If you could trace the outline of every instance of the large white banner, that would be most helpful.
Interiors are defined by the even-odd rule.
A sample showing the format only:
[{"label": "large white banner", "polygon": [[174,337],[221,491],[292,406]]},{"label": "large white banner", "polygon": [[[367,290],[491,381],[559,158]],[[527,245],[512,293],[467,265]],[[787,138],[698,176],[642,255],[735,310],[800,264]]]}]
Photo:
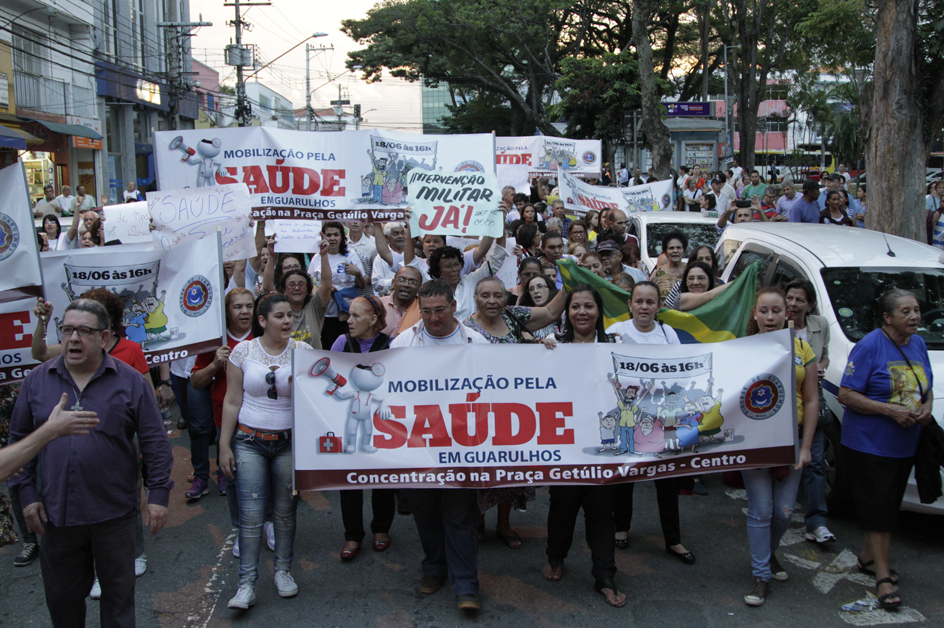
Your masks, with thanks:
[{"label": "large white banner", "polygon": [[38,322],[32,311],[37,299],[33,297],[27,297],[0,303],[0,385],[21,381],[38,362],[34,361],[31,356],[32,336]]},{"label": "large white banner", "polygon": [[366,354],[300,350],[294,354],[294,432],[295,480],[297,489],[520,486],[531,484],[599,484],[788,464],[795,461],[797,425],[792,332],[787,330],[709,345],[567,344],[550,351],[539,345],[474,345],[406,348]]},{"label": "large white banner", "polygon": [[40,270],[37,234],[34,225],[30,201],[23,164],[19,162],[0,170],[0,302],[20,298],[25,295],[41,296],[42,277]]},{"label": "large white banner", "polygon": [[46,342],[53,343],[61,341],[58,329],[65,306],[88,290],[105,286],[125,301],[124,321],[127,338],[141,345],[148,363],[153,365],[213,350],[220,346],[223,335],[223,294],[219,237],[182,244],[169,251],[157,249],[151,244],[126,245],[45,253],[42,258],[46,298],[54,307],[50,323]]},{"label": "large white banner", "polygon": [[402,209],[406,207],[406,190],[409,173],[416,169],[445,173],[494,172],[494,136],[487,134],[427,136],[373,130],[318,133],[255,127],[158,132],[154,134],[155,157],[160,188],[206,187],[243,182],[249,187],[255,218],[388,221],[402,219]]},{"label": "large white banner", "polygon": [[520,193],[530,194],[530,180],[535,177],[557,177],[559,168],[571,174],[588,178],[600,178],[603,164],[602,144],[600,140],[579,140],[542,136],[525,136],[521,137],[496,137],[495,164],[500,186],[511,185]]},{"label": "large white banner", "polygon": [[673,184],[671,180],[660,181],[639,186],[625,187],[614,187],[592,186],[561,170],[559,180],[560,198],[564,200],[568,209],[582,215],[592,209],[600,211],[608,209],[620,209],[628,213],[646,211],[672,211],[674,207],[673,198]]}]

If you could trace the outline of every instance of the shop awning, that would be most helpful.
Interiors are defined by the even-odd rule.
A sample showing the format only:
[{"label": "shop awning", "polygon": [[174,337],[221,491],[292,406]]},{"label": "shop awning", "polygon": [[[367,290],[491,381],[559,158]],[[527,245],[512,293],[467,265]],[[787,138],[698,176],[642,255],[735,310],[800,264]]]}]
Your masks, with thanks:
[{"label": "shop awning", "polygon": [[43,144],[42,140],[22,130],[5,126],[0,123],[0,148],[4,148],[22,150],[26,150],[28,145],[34,145]]},{"label": "shop awning", "polygon": [[95,131],[81,125],[65,124],[29,118],[24,118],[38,123],[55,133],[80,137],[98,140],[102,139],[101,135]]}]

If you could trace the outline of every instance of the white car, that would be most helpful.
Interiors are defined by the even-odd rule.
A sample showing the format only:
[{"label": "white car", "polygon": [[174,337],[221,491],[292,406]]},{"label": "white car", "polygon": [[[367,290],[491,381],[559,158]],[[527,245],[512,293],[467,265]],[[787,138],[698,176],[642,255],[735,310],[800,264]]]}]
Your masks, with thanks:
[{"label": "white car", "polygon": [[[843,409],[837,398],[839,385],[851,350],[856,342],[878,326],[877,306],[880,296],[891,286],[908,290],[917,296],[922,311],[922,324],[918,332],[926,342],[935,379],[933,388],[935,421],[944,426],[944,266],[941,250],[916,241],[857,228],[791,223],[748,223],[727,226],[716,249],[723,270],[722,277],[729,282],[756,260],[762,263],[761,284],[784,286],[795,279],[806,279],[812,283],[816,291],[819,312],[830,325],[829,364],[823,384],[827,404],[835,417],[842,417]],[[827,490],[833,488],[836,480],[836,461],[840,453],[841,423],[834,420],[825,430]],[[902,509],[944,515],[944,498],[927,505],[920,503],[913,475],[907,489]],[[830,497],[830,508],[845,496],[838,494]],[[844,478],[839,470],[840,486]]]},{"label": "white car", "polygon": [[641,259],[647,275],[654,270],[656,261],[662,251],[662,241],[665,235],[674,231],[680,231],[689,238],[689,252],[697,245],[707,245],[714,248],[719,238],[716,226],[718,215],[708,216],[692,212],[660,211],[658,212],[638,212],[629,214],[627,232],[639,240]]}]

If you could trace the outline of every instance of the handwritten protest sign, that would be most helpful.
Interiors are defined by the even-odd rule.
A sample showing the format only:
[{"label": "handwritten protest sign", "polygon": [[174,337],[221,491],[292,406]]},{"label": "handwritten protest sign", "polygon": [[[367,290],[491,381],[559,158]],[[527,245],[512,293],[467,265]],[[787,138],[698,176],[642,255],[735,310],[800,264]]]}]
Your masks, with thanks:
[{"label": "handwritten protest sign", "polygon": [[116,240],[124,244],[147,243],[153,241],[149,226],[150,218],[146,201],[103,207],[103,222],[105,229],[105,241],[110,242]]},{"label": "handwritten protest sign", "polygon": [[273,232],[277,238],[275,248],[275,252],[315,253],[319,251],[319,244],[321,240],[321,229],[322,223],[318,221],[302,220],[276,220],[266,222],[266,231],[272,225]]},{"label": "handwritten protest sign", "polygon": [[223,257],[224,261],[247,259],[256,255],[252,228],[250,224],[251,205],[248,187],[242,183],[152,192],[147,193],[147,205],[154,228],[152,235],[156,247],[166,251],[183,243],[216,236],[217,227],[221,230]]},{"label": "handwritten protest sign", "polygon": [[408,185],[409,199],[413,208],[410,223],[411,233],[422,236],[428,233],[452,235],[501,237],[503,228],[503,218],[498,206],[501,197],[495,174],[482,172],[466,173],[446,173],[415,170],[410,173]]}]

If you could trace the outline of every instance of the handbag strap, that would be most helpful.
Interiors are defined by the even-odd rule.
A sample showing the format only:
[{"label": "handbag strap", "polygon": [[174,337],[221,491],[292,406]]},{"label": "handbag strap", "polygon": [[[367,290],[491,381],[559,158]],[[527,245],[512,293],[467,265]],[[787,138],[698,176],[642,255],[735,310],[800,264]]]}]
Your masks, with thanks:
[{"label": "handbag strap", "polygon": [[926,399],[925,391],[910,361],[899,344],[893,341],[888,335],[883,328],[881,330],[883,334],[899,352],[914,376],[921,396],[921,404],[925,403]]}]

